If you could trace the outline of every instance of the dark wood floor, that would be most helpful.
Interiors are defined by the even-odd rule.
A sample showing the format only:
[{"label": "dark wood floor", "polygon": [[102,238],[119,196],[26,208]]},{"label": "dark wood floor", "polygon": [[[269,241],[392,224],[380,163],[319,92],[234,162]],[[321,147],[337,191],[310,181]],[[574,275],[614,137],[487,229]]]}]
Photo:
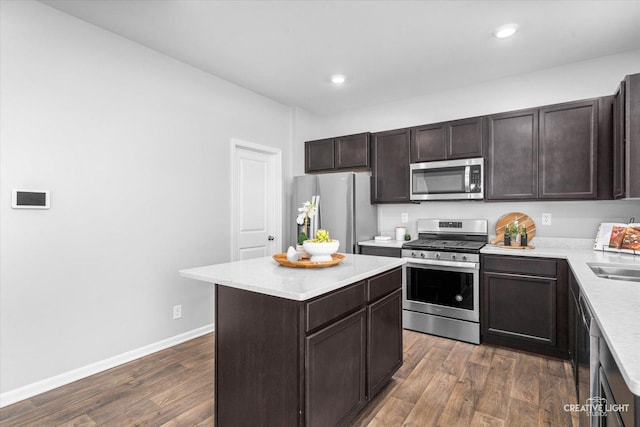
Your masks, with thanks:
[{"label": "dark wood floor", "polygon": [[[560,361],[485,345],[478,346],[404,330],[404,364],[390,383],[353,424],[358,426],[524,426],[577,426],[577,420],[561,409],[564,404],[576,402],[568,362]],[[213,352],[214,334],[204,336],[0,409],[1,426],[213,426]]]}]

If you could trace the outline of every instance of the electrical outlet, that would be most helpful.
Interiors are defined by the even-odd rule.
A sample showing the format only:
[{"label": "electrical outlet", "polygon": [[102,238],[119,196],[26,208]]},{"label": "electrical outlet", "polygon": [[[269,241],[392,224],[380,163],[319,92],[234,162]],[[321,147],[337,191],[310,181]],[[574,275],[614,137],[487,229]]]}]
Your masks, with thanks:
[{"label": "electrical outlet", "polygon": [[543,213],[542,216],[542,225],[547,225],[547,226],[551,225],[552,221],[552,214],[550,213]]},{"label": "electrical outlet", "polygon": [[173,308],[173,320],[178,319],[182,317],[182,306],[180,305],[175,305]]},{"label": "electrical outlet", "polygon": [[408,221],[408,213],[401,213],[401,222],[403,223],[407,223]]}]

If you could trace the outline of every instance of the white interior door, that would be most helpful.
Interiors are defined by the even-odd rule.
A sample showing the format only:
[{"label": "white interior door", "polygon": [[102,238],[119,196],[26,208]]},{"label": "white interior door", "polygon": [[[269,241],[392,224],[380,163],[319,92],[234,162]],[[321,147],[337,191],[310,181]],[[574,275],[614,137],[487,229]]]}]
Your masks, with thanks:
[{"label": "white interior door", "polygon": [[241,260],[272,255],[278,252],[282,242],[281,229],[281,192],[282,184],[280,158],[280,151],[271,148],[234,140],[232,149],[233,157],[232,214],[232,260]]}]

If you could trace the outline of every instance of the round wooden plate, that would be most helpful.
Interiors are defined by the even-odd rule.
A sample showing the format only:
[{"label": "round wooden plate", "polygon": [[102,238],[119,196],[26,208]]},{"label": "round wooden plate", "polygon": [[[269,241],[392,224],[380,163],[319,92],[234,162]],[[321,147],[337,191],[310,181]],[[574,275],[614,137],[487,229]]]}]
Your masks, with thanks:
[{"label": "round wooden plate", "polygon": [[301,259],[297,261],[293,262],[289,261],[286,253],[280,253],[273,256],[273,259],[281,265],[288,267],[297,268],[319,268],[330,267],[336,265],[342,261],[346,257],[343,255],[338,253],[332,254],[332,260],[324,262],[313,262],[308,259]]},{"label": "round wooden plate", "polygon": [[511,224],[518,220],[519,226],[525,225],[527,232],[528,241],[530,241],[534,238],[536,229],[535,224],[529,216],[520,212],[513,212],[504,215],[497,220],[496,227],[496,238],[490,241],[491,244],[495,244],[504,240],[504,233],[506,226]]}]

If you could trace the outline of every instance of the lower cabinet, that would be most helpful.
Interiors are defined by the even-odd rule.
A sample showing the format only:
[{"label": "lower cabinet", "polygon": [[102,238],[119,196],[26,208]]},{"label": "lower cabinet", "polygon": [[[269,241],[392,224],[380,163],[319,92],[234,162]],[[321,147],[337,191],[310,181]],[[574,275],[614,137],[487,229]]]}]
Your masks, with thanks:
[{"label": "lower cabinet", "polygon": [[305,362],[306,380],[306,426],[336,426],[346,422],[366,404],[365,386],[366,339],[366,309],[363,308],[352,315],[325,328],[306,338],[306,358]]},{"label": "lower cabinet", "polygon": [[360,254],[365,255],[383,256],[394,257],[398,258],[402,257],[402,248],[386,247],[372,246],[364,245],[360,245]]},{"label": "lower cabinet", "polygon": [[481,329],[482,341],[556,357],[567,359],[567,307],[568,297],[566,273],[568,265],[564,261],[552,259],[489,255],[483,255],[482,266]]},{"label": "lower cabinet", "polygon": [[401,302],[402,268],[396,268],[307,301],[295,301],[217,285],[215,299],[216,333],[215,348],[215,425],[254,426],[325,426],[348,425],[367,404],[386,384],[402,364],[402,312]]}]

